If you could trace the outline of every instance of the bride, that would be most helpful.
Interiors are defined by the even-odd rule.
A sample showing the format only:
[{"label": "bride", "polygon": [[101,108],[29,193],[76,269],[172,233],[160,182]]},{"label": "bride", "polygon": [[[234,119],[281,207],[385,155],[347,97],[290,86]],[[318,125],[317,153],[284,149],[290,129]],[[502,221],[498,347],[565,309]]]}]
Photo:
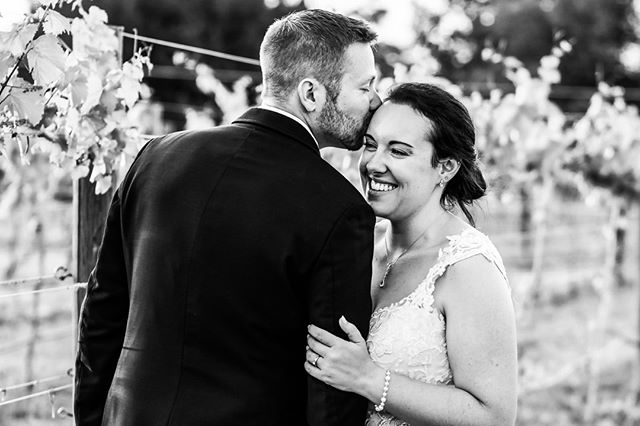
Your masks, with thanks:
[{"label": "bride", "polygon": [[[367,199],[377,216],[387,219],[378,226],[387,224],[375,246],[371,293],[374,307],[367,340],[343,316],[339,324],[350,339],[346,341],[310,324],[305,367],[308,374],[338,389],[359,394],[371,401],[366,425],[514,425],[517,401],[517,361],[514,311],[503,263],[497,250],[486,236],[474,228],[474,220],[466,207],[485,194],[486,185],[478,165],[473,124],[465,107],[447,92],[427,84],[402,84],[395,88],[374,115],[369,126],[360,165],[360,171]],[[451,213],[455,206],[464,214],[471,225]]]}]

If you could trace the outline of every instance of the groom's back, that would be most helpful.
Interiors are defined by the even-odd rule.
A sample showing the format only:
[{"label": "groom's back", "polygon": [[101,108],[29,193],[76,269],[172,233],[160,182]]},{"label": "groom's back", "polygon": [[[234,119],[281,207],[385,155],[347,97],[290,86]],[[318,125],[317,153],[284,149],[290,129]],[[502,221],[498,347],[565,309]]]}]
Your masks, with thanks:
[{"label": "groom's back", "polygon": [[[371,214],[357,191],[320,158],[316,148],[262,127],[244,123],[205,131],[176,133],[150,142],[133,165],[121,187],[123,242],[130,288],[130,309],[123,349],[107,402],[104,424],[171,424],[190,425],[305,424],[307,377],[303,368],[306,330],[309,319],[309,280],[334,225],[342,213],[353,208]],[[362,310],[368,311],[368,291],[360,289]],[[369,253],[363,253],[364,262],[370,262]]]}]

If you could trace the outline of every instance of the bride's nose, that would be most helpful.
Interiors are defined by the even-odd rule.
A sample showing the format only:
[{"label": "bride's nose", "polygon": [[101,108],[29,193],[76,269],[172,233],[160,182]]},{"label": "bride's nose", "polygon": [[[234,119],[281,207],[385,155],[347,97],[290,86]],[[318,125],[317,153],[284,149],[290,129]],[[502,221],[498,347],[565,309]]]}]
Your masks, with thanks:
[{"label": "bride's nose", "polygon": [[368,173],[373,174],[383,174],[386,170],[386,166],[383,160],[383,154],[377,151],[371,154],[371,156],[366,160],[365,167]]}]

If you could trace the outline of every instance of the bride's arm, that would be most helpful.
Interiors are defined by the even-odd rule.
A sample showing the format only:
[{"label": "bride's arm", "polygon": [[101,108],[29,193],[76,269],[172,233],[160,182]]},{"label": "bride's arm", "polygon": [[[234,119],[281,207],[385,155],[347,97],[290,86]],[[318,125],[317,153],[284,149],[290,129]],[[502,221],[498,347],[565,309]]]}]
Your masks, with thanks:
[{"label": "bride's arm", "polygon": [[[446,316],[446,336],[449,360],[454,378],[454,386],[428,384],[392,373],[384,410],[414,425],[513,425],[515,421],[517,398],[517,362],[514,312],[506,283],[496,268],[480,255],[451,266],[438,283],[436,295]],[[311,327],[309,348],[325,353],[318,363],[319,369],[307,364],[307,371],[334,386],[360,394],[376,404],[380,403],[383,388],[385,371],[362,356],[363,345],[353,329],[348,334],[352,342],[334,339],[321,330]],[[328,344],[317,343],[318,339]]]}]

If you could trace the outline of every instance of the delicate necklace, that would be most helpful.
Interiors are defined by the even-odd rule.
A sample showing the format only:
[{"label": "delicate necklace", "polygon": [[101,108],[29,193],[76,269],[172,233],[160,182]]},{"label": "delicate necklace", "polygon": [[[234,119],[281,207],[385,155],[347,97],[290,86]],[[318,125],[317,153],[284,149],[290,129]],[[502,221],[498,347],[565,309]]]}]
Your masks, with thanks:
[{"label": "delicate necklace", "polygon": [[[417,242],[419,240],[425,235],[429,227],[426,228],[415,240],[392,261],[386,263],[386,267],[382,279],[379,284],[379,287],[382,288],[385,286],[385,281],[392,268],[400,258],[408,252]],[[389,252],[387,244],[386,234],[384,239],[385,247],[385,257],[388,258],[389,256]]]}]

